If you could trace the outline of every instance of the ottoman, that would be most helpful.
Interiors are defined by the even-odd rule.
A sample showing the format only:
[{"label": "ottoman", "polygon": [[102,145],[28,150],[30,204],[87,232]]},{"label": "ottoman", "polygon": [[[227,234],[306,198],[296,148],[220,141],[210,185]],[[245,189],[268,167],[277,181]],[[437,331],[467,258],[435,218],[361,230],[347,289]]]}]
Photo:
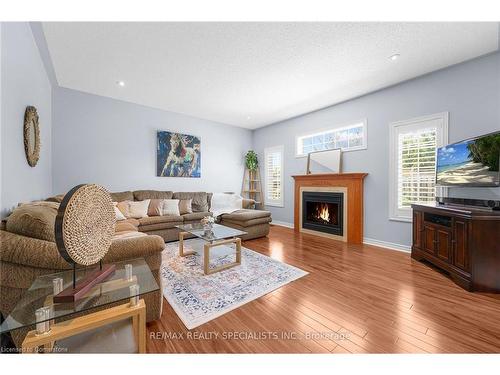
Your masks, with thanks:
[{"label": "ottoman", "polygon": [[247,240],[267,236],[269,232],[270,224],[272,220],[270,212],[263,210],[241,209],[228,214],[222,214],[220,217],[220,224],[224,225],[247,232],[247,234],[241,237],[243,240]]}]

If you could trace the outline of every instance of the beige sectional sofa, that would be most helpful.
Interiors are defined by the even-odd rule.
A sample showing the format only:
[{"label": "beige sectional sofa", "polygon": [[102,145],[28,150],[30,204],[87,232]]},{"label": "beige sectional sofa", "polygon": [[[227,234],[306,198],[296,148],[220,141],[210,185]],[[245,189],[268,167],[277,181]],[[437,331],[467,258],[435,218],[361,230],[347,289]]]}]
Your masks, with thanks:
[{"label": "beige sectional sofa", "polygon": [[[60,255],[55,242],[54,231],[54,225],[58,204],[52,203],[47,205],[29,204],[19,207],[3,222],[0,232],[0,310],[5,318],[10,313],[26,291],[32,284],[36,277],[71,269],[71,265],[64,260]],[[157,320],[161,316],[163,297],[161,287],[161,281],[160,270],[162,258],[162,252],[165,246],[164,240],[158,236],[151,236],[138,232],[134,227],[121,224],[117,226],[111,246],[103,260],[104,264],[139,258],[144,258],[157,282],[161,290],[143,296],[147,306],[147,321]],[[12,331],[12,336],[18,347],[29,328]]]},{"label": "beige sectional sofa", "polygon": [[[150,199],[192,199],[192,213],[180,215],[170,215],[146,217],[139,219],[128,219],[127,222],[137,227],[138,231],[148,234],[161,236],[166,242],[178,240],[178,235],[179,231],[175,226],[184,224],[197,223],[205,216],[212,216],[212,212],[209,212],[212,194],[205,192],[180,192],[149,190],[139,190],[110,193],[114,202],[131,201],[140,201]],[[271,215],[269,211],[248,209],[256,203],[252,200],[244,199],[242,209],[229,214],[223,214],[220,218],[220,224],[245,231],[249,234],[242,236],[243,241],[265,236],[269,233],[269,225],[271,221]]]},{"label": "beige sectional sofa", "polygon": [[[24,293],[38,276],[72,268],[59,254],[54,237],[54,225],[58,205],[64,196],[60,195],[47,199],[47,202],[29,204],[18,207],[2,224],[0,235],[0,310],[4,316],[8,315]],[[160,286],[160,290],[144,296],[147,307],[147,321],[157,320],[161,316],[163,296],[162,296],[160,271],[162,255],[166,241],[177,241],[179,231],[175,226],[180,224],[197,223],[205,216],[212,215],[209,211],[212,194],[204,192],[179,192],[146,190],[110,193],[114,202],[130,200],[163,199],[191,199],[193,212],[182,215],[151,216],[138,219],[128,219],[117,222],[112,244],[103,262],[108,263],[143,257],[148,264],[156,280]],[[269,232],[271,217],[269,212],[243,208],[230,214],[222,214],[219,223],[249,232],[242,238],[246,240],[266,236]],[[19,330],[12,333],[17,345],[28,330]],[[254,202],[250,200],[244,200],[244,207],[250,207]]]}]

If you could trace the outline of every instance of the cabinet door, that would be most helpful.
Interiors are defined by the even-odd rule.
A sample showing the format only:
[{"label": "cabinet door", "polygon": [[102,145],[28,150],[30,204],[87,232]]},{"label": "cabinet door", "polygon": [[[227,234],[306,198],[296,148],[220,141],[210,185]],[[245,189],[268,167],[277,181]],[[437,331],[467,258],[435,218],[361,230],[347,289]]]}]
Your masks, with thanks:
[{"label": "cabinet door", "polygon": [[451,262],[452,247],[451,238],[451,232],[446,230],[438,229],[436,233],[437,240],[436,245],[436,252],[438,257],[444,261]]},{"label": "cabinet door", "polygon": [[423,242],[423,250],[432,254],[435,254],[436,236],[436,231],[434,227],[426,225],[424,225],[424,229],[422,238]]},{"label": "cabinet door", "polygon": [[413,245],[417,248],[422,249],[422,244],[423,224],[423,216],[422,212],[418,211],[414,211],[413,214]]},{"label": "cabinet door", "polygon": [[453,228],[454,232],[453,245],[453,264],[457,267],[469,272],[469,265],[468,242],[468,229],[469,227],[468,222],[457,219],[455,219]]}]

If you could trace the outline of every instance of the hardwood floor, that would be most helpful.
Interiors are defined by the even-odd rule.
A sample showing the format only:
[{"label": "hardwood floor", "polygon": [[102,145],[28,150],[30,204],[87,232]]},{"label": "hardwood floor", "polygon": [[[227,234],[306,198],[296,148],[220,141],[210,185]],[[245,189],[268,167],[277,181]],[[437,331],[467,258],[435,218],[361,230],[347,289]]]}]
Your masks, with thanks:
[{"label": "hardwood floor", "polygon": [[[471,293],[459,288],[447,277],[429,266],[411,259],[409,254],[366,245],[349,245],[318,236],[298,234],[287,228],[272,226],[269,237],[244,242],[243,246],[308,271],[308,275],[199,327],[188,332],[168,303],[164,300],[162,319],[148,324],[147,351],[154,353],[430,353],[500,353],[500,295]],[[170,335],[170,339],[152,339],[149,334],[158,332]],[[221,338],[223,332],[234,334],[231,339]]]}]

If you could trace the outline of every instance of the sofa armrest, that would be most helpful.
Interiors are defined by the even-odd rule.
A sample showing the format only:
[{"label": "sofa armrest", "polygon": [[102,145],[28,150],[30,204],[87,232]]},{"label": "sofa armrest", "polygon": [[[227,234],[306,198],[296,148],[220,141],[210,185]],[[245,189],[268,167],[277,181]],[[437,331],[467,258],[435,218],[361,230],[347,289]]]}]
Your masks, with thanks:
[{"label": "sofa armrest", "polygon": [[145,258],[156,253],[161,253],[165,247],[165,243],[162,237],[155,235],[145,235],[136,237],[116,239],[113,241],[109,250],[103,260],[104,263],[118,262],[130,259],[139,258]]},{"label": "sofa armrest", "polygon": [[242,204],[242,208],[245,209],[254,209],[255,207],[256,201],[254,199],[244,198],[243,199]]},{"label": "sofa armrest", "polygon": [[6,262],[39,268],[52,269],[70,269],[71,265],[64,260],[59,253],[55,242],[52,242],[20,235],[5,231],[0,231],[0,260]]},{"label": "sofa armrest", "polygon": [[[63,259],[59,253],[56,244],[52,242],[24,236],[5,231],[0,231],[0,260],[6,262],[39,268],[54,270],[59,270],[70,269],[72,266]],[[147,235],[135,237],[119,239],[113,240],[109,250],[103,260],[104,263],[117,262],[137,258],[143,258],[163,251],[165,245],[163,240],[160,236]]]}]

